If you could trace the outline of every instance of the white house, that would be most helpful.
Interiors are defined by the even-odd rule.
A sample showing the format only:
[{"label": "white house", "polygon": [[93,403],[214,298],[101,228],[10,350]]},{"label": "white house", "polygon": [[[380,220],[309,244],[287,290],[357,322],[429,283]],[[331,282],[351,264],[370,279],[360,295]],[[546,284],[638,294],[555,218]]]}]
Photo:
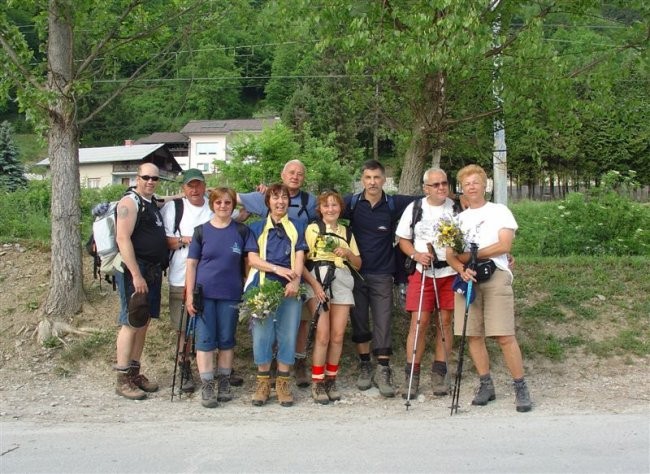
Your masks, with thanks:
[{"label": "white house", "polygon": [[222,120],[191,120],[180,132],[189,138],[189,146],[188,161],[186,166],[179,157],[179,162],[184,169],[191,168],[197,168],[205,172],[214,173],[214,160],[226,161],[229,157],[229,144],[235,135],[245,133],[259,133],[264,129],[280,122],[278,118],[272,119],[244,119]]},{"label": "white house", "polygon": [[[128,186],[134,185],[138,167],[141,163],[152,162],[160,168],[161,177],[173,180],[182,170],[180,166],[164,143],[155,144],[135,145],[128,139],[123,146],[84,148],[79,148],[79,167],[81,187],[98,188],[113,184],[122,184]],[[49,167],[50,163],[49,159],[44,159],[36,164]]]}]

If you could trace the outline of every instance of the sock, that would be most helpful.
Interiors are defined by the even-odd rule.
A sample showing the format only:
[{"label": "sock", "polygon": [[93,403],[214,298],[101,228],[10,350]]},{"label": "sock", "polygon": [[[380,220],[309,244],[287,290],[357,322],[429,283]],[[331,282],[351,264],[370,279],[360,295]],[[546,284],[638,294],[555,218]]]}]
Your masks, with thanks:
[{"label": "sock", "polygon": [[210,382],[214,380],[214,374],[211,370],[210,372],[200,372],[200,377],[202,382]]},{"label": "sock", "polygon": [[483,382],[487,382],[491,380],[491,374],[488,372],[487,374],[483,375],[480,376],[480,381]]},{"label": "sock", "polygon": [[232,370],[231,368],[225,368],[219,367],[217,371],[218,375],[228,377],[230,377]]},{"label": "sock", "polygon": [[359,357],[360,361],[367,362],[368,362],[372,359],[370,359],[370,354],[368,353],[362,353],[364,354],[359,354]]},{"label": "sock", "polygon": [[131,366],[125,366],[127,367],[122,366],[118,366],[116,363],[114,366],[113,364],[113,370],[118,371],[116,372],[126,373],[129,371],[130,367]]},{"label": "sock", "polygon": [[312,365],[312,381],[316,383],[321,382],[324,380],[325,374],[325,367],[323,366],[318,366]]},{"label": "sock", "polygon": [[[415,363],[413,366],[413,373],[415,374],[419,374],[421,365],[420,363]],[[410,375],[411,369],[411,365],[410,363],[406,363],[405,368],[405,373],[408,375]]]},{"label": "sock", "polygon": [[304,359],[306,358],[306,354],[304,353],[300,353],[296,352],[295,355],[295,359]]},{"label": "sock", "polygon": [[140,368],[141,366],[140,362],[135,360],[131,360],[129,364],[130,367],[136,368]]},{"label": "sock", "polygon": [[286,371],[287,372],[278,370],[277,375],[279,377],[284,377],[286,378],[290,377],[290,372]]},{"label": "sock", "polygon": [[331,378],[335,378],[338,372],[339,365],[327,363],[325,367],[325,373],[326,377]]},{"label": "sock", "polygon": [[270,376],[270,371],[258,371],[257,373],[257,377],[260,378],[269,378]]},{"label": "sock", "polygon": [[387,358],[378,358],[377,360],[379,365],[382,366],[388,367],[389,365],[389,359]]},{"label": "sock", "polygon": [[518,379],[514,379],[513,377],[513,381],[515,385],[524,385],[525,383],[525,379],[526,378],[522,377]]},{"label": "sock", "polygon": [[443,376],[447,374],[447,367],[444,361],[442,361],[434,360],[432,367],[432,372],[436,373]]}]

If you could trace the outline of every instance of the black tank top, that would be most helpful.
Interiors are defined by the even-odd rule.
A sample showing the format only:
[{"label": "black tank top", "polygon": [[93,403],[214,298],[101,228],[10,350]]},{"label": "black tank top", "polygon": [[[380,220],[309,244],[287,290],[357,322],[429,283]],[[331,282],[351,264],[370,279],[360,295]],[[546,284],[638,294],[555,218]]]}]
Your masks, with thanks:
[{"label": "black tank top", "polygon": [[138,213],[138,216],[134,230],[131,236],[131,240],[134,248],[136,259],[143,260],[155,264],[160,264],[164,270],[168,265],[168,251],[164,226],[161,214],[158,208],[155,204],[140,197],[144,210]]}]

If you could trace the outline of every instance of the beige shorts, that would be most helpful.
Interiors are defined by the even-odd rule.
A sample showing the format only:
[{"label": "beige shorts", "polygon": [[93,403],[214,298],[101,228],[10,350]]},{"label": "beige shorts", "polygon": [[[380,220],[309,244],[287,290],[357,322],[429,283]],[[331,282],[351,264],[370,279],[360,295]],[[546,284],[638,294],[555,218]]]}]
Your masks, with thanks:
[{"label": "beige shorts", "polygon": [[[181,309],[183,301],[184,291],[184,287],[170,286],[169,287],[169,302],[170,322],[173,329],[178,330],[181,319]],[[183,326],[180,330],[185,330],[187,319],[187,311],[184,309],[184,317]]]},{"label": "beige shorts", "polygon": [[[354,279],[349,269],[347,268],[336,268],[334,276],[335,276],[330,288],[331,292],[330,302],[333,304],[346,305],[354,305],[353,289],[354,285]],[[311,286],[307,285],[306,297],[307,301],[315,296]],[[328,266],[320,266],[319,268],[321,277],[321,281],[325,278]],[[311,271],[312,276],[315,276],[316,268]]]},{"label": "beige shorts", "polygon": [[[509,272],[497,269],[489,280],[473,287],[476,291],[476,298],[469,308],[466,333],[467,336],[481,336],[485,337],[515,335],[514,304],[514,295],[512,287],[512,276]],[[454,323],[454,333],[462,336],[465,310],[465,296],[460,294],[456,293],[455,298]]]}]

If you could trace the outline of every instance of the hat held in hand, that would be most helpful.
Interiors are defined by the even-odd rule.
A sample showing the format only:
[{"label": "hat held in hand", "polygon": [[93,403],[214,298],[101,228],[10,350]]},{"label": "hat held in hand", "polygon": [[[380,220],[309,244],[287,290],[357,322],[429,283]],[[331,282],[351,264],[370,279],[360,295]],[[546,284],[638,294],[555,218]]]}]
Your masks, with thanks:
[{"label": "hat held in hand", "polygon": [[140,328],[146,325],[150,317],[150,309],[148,299],[148,292],[142,293],[133,293],[129,299],[128,308],[128,321],[130,326],[134,328]]},{"label": "hat held in hand", "polygon": [[[460,275],[456,275],[453,285],[453,291],[457,293],[461,294],[467,297],[468,283],[463,280]],[[476,292],[473,284],[469,298],[470,305],[473,302],[476,296]]]}]

